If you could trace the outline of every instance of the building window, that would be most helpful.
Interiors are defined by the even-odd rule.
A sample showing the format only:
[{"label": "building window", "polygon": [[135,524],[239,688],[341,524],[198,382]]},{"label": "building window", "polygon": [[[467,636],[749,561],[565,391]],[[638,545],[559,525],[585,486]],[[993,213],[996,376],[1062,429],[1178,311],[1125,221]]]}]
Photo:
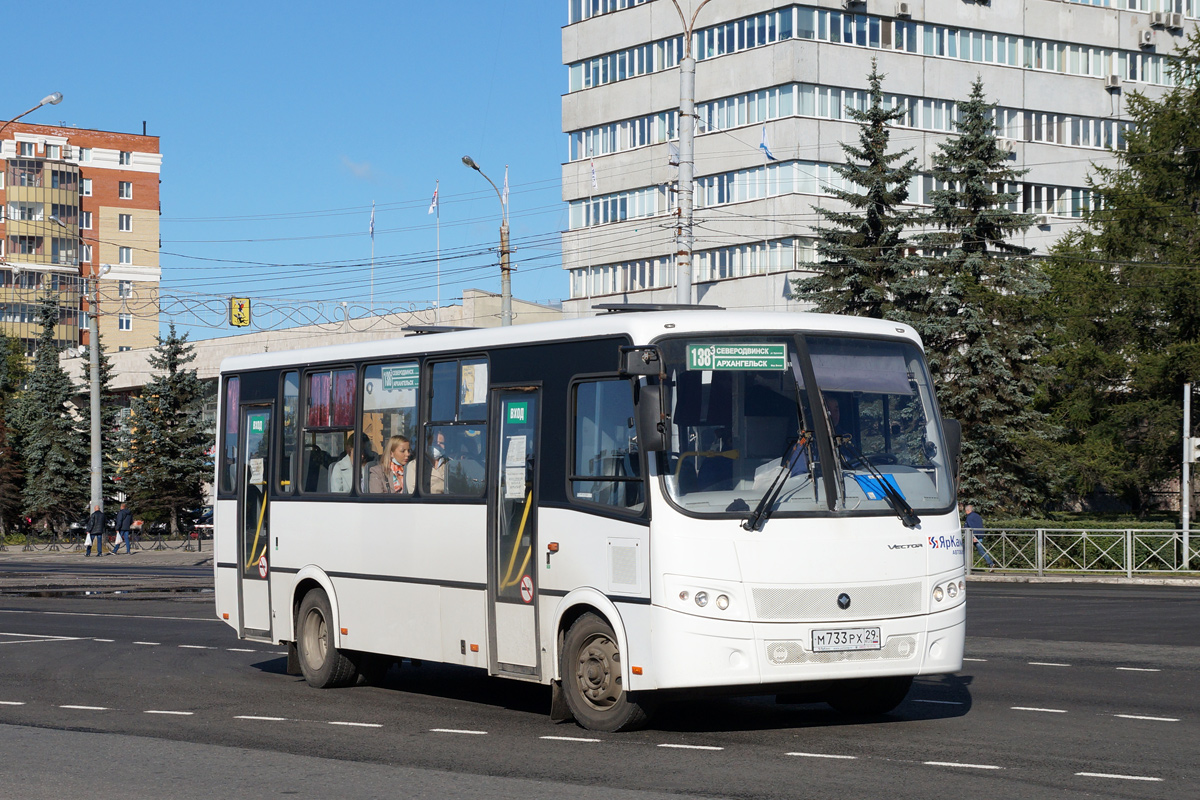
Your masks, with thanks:
[{"label": "building window", "polygon": [[118,326],[120,331],[128,331],[132,330],[132,314],[126,313],[120,313],[118,316]]},{"label": "building window", "polygon": [[80,228],[83,230],[92,230],[92,212],[88,211],[80,211]]},{"label": "building window", "polygon": [[132,264],[132,248],[123,246],[119,248],[119,264],[126,265]]},{"label": "building window", "polygon": [[83,178],[81,181],[81,196],[92,196],[92,179],[88,178]]},{"label": "building window", "polygon": [[18,155],[26,157],[34,157],[36,154],[35,143],[31,142],[18,142]]},{"label": "building window", "polygon": [[81,254],[80,259],[82,263],[90,263],[92,260],[92,245],[82,245],[80,250]]},{"label": "building window", "polygon": [[123,232],[132,232],[132,214],[119,214],[118,216],[119,230]]},{"label": "building window", "polygon": [[92,148],[86,148],[80,147],[78,150],[78,160],[81,162],[88,162],[92,161]]},{"label": "building window", "polygon": [[132,348],[129,346],[119,346],[118,348],[118,352],[123,352],[128,351]]},{"label": "building window", "polygon": [[131,164],[132,153],[128,151],[120,151],[119,156],[119,165],[127,165]]},{"label": "building window", "polygon": [[118,183],[119,195],[119,199],[132,199],[132,183],[127,181],[121,181]]},{"label": "building window", "polygon": [[62,149],[60,145],[46,145],[46,158],[51,159],[61,159],[62,155]]},{"label": "building window", "polygon": [[118,295],[122,298],[127,298],[132,296],[132,280],[120,280],[118,283]]}]

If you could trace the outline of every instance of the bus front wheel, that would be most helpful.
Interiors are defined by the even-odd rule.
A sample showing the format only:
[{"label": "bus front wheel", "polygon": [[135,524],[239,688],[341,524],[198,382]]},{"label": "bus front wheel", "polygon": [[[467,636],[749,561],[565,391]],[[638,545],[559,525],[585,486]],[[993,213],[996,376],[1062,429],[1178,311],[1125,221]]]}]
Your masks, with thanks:
[{"label": "bus front wheel", "polygon": [[871,716],[877,716],[889,713],[903,702],[909,691],[913,681],[912,676],[898,676],[867,679],[857,679],[842,681],[826,700],[835,710],[848,714]]},{"label": "bus front wheel", "polygon": [[648,710],[645,704],[635,699],[623,687],[621,656],[613,630],[602,618],[592,613],[586,613],[573,623],[566,633],[562,650],[560,670],[564,695],[572,715],[581,726],[590,730],[612,732],[635,729],[644,726],[648,720]]},{"label": "bus front wheel", "polygon": [[307,683],[316,688],[331,688],[349,685],[357,677],[357,670],[353,661],[335,647],[334,622],[329,600],[323,589],[312,589],[305,596],[298,611],[296,628],[297,648],[301,670]]}]

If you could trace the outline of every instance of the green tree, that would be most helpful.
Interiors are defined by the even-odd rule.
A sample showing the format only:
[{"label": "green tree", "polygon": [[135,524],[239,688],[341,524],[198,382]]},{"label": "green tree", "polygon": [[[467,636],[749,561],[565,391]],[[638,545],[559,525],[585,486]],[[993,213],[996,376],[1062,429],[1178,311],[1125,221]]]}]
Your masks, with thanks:
[{"label": "green tree", "polygon": [[22,506],[21,495],[22,474],[20,457],[9,435],[8,415],[13,406],[13,401],[26,373],[24,357],[15,341],[10,339],[0,332],[0,537],[17,527]]},{"label": "green tree", "polygon": [[41,300],[39,319],[42,329],[38,339],[33,368],[28,377],[25,391],[16,402],[10,419],[15,430],[24,474],[23,513],[32,518],[36,530],[63,531],[69,523],[86,515],[88,498],[89,450],[69,404],[74,392],[71,381],[59,363],[60,348],[55,339],[55,328],[59,321],[59,306],[51,298]]},{"label": "green tree", "polygon": [[1052,431],[1032,400],[1046,373],[1039,360],[1044,348],[1038,301],[1049,288],[1043,272],[1029,250],[1008,240],[1031,226],[1032,215],[1017,212],[1016,181],[1026,172],[1009,166],[1007,153],[998,146],[993,105],[986,101],[981,80],[975,80],[968,100],[958,104],[957,134],[943,143],[932,157],[932,176],[937,187],[929,196],[932,207],[924,221],[927,231],[913,238],[927,253],[912,274],[897,282],[894,318],[912,324],[923,338],[944,414],[959,420],[964,428],[960,495],[985,510],[1031,511],[1043,504],[1049,477],[1044,471]]},{"label": "green tree", "polygon": [[820,259],[817,275],[794,281],[795,292],[814,303],[816,311],[882,318],[891,313],[893,285],[911,270],[906,254],[905,229],[914,222],[913,212],[899,208],[908,198],[908,187],[916,171],[916,159],[909,156],[911,149],[889,154],[890,124],[904,115],[904,109],[883,106],[882,78],[873,58],[869,84],[870,105],[866,110],[850,109],[847,114],[860,125],[858,146],[841,143],[848,163],[833,167],[849,187],[826,190],[847,207],[847,211],[813,207],[828,226],[821,228],[817,248]]},{"label": "green tree", "polygon": [[1053,287],[1049,301],[1062,324],[1047,361],[1060,377],[1047,387],[1044,406],[1067,432],[1063,459],[1070,488],[1084,495],[1100,484],[1144,513],[1154,504],[1153,489],[1179,474],[1182,384],[1200,381],[1200,212],[1200,33],[1194,30],[1170,64],[1174,87],[1155,99],[1134,91],[1125,100],[1126,112],[1135,125],[1124,135],[1126,149],[1114,151],[1115,165],[1097,169],[1091,184],[1097,198],[1083,228],[1056,247],[1048,269]]},{"label": "green tree", "polygon": [[203,398],[201,385],[195,370],[185,368],[196,357],[186,335],[179,336],[171,324],[167,338],[158,337],[158,344],[150,360],[151,368],[159,373],[145,385],[141,394],[132,404],[126,463],[122,482],[132,507],[147,518],[168,521],[172,535],[179,534],[181,511],[198,507],[203,503],[202,483],[211,473],[205,453],[208,442],[202,423]]}]

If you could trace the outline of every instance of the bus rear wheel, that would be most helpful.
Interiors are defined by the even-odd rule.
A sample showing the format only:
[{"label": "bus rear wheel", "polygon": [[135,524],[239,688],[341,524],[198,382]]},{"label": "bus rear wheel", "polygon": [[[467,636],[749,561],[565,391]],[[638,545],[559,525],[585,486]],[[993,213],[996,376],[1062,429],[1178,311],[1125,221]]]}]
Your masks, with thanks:
[{"label": "bus rear wheel", "polygon": [[349,685],[358,676],[354,662],[335,647],[334,624],[330,602],[323,589],[312,589],[304,597],[299,608],[296,624],[297,650],[302,673],[307,683],[315,688],[331,688]]},{"label": "bus rear wheel", "polygon": [[648,710],[645,704],[631,696],[623,687],[621,656],[614,631],[602,618],[592,613],[586,613],[573,623],[566,633],[562,651],[560,668],[563,690],[569,708],[576,721],[585,729],[609,732],[638,729],[648,722]]},{"label": "bus rear wheel", "polygon": [[902,703],[910,690],[913,680],[912,676],[895,676],[878,678],[849,680],[841,682],[830,694],[826,701],[836,710],[848,714],[871,716],[877,716],[889,713]]}]

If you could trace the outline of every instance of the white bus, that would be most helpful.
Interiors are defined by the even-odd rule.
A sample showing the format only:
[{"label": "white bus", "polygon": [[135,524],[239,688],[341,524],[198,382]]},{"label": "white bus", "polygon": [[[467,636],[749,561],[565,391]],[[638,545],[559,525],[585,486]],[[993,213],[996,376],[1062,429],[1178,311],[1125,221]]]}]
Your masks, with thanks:
[{"label": "white bus", "polygon": [[964,643],[964,554],[954,495],[959,426],[941,418],[918,336],[907,326],[885,321],[820,315],[669,310],[611,313],[587,319],[501,328],[434,332],[393,340],[232,357],[222,363],[215,519],[216,612],[244,639],[288,644],[288,669],[320,688],[378,676],[403,658],[473,666],[494,675],[551,685],[551,715],[596,730],[622,730],[642,724],[656,700],[699,689],[824,701],[851,713],[885,714],[903,701],[914,677],[960,670]]}]

